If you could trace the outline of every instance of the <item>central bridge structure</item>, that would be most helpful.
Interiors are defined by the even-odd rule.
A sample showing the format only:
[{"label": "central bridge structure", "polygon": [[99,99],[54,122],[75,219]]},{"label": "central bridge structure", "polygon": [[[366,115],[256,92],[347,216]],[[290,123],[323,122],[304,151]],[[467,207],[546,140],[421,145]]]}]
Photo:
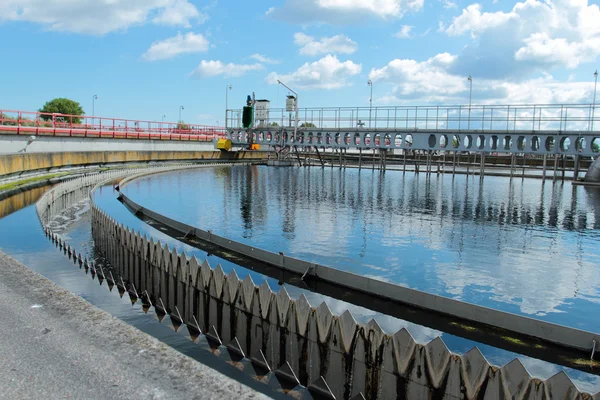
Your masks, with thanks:
[{"label": "central bridge structure", "polygon": [[290,148],[337,149],[344,151],[350,149],[382,151],[387,150],[401,150],[442,151],[490,153],[517,153],[560,156],[561,155],[594,157],[600,153],[600,115],[595,115],[595,104],[535,104],[531,105],[481,105],[372,107],[304,108],[292,113],[282,109],[269,109],[266,118],[256,122],[249,128],[244,128],[240,116],[243,110],[227,110],[226,128],[228,137],[234,146],[245,146],[254,144],[275,146],[278,153],[287,154]]}]

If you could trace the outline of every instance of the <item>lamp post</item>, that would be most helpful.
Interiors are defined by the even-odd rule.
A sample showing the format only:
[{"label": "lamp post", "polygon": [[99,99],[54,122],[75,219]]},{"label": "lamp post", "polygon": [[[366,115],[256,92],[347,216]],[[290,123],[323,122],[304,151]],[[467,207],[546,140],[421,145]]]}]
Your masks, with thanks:
[{"label": "lamp post", "polygon": [[596,91],[597,87],[598,75],[598,71],[596,70],[594,74],[595,80],[594,91],[593,95],[592,112],[591,129],[589,130],[593,131],[594,120],[595,112]]},{"label": "lamp post", "polygon": [[225,128],[227,128],[228,122],[227,124],[228,112],[228,92],[232,89],[232,85],[230,84],[226,86],[226,113],[225,124]]},{"label": "lamp post", "polygon": [[468,129],[470,129],[470,117],[471,113],[472,95],[472,78],[470,74],[468,77],[468,79],[470,86],[469,102],[468,119]]},{"label": "lamp post", "polygon": [[369,129],[371,126],[372,106],[372,100],[373,84],[371,80],[368,80],[368,86],[370,86],[370,97],[369,101],[370,105],[369,112]]},{"label": "lamp post", "polygon": [[182,110],[184,110],[184,106],[182,104],[179,108],[179,123],[181,123],[182,122],[181,115]]},{"label": "lamp post", "polygon": [[299,97],[298,93],[289,87],[279,80],[277,80],[277,83],[280,84],[287,89],[296,95],[295,108],[295,115],[296,113],[295,121],[294,138],[298,137],[297,136],[298,123],[299,119],[298,108]]},{"label": "lamp post", "polygon": [[95,121],[95,100],[99,99],[98,98],[98,97],[95,93],[92,98],[93,106],[92,111],[92,117],[93,117],[92,121],[92,125],[94,125]]}]

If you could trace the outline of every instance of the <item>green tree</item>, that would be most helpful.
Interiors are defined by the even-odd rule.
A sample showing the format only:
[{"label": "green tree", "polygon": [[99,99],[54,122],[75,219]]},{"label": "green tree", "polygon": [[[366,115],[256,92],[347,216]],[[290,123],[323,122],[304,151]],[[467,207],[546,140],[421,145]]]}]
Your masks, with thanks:
[{"label": "green tree", "polygon": [[178,121],[177,128],[175,129],[182,130],[190,130],[190,128],[188,124],[186,124],[182,121],[180,121],[179,123]]},{"label": "green tree", "polygon": [[300,128],[316,128],[316,125],[313,123],[309,122],[305,122],[300,125]]},{"label": "green tree", "polygon": [[280,125],[276,122],[273,122],[268,125],[269,126],[273,127],[277,127]]},{"label": "green tree", "polygon": [[[84,114],[84,110],[78,102],[65,98],[56,98],[52,100],[47,102],[39,111],[39,112],[51,114],[58,113],[60,114],[75,115],[79,116]],[[52,120],[52,115],[42,115],[41,118],[47,121]],[[72,118],[72,123],[77,124],[81,123],[81,118]],[[67,120],[64,121],[68,123],[71,121]]]},{"label": "green tree", "polygon": [[593,151],[597,153],[600,152],[600,141],[598,140],[593,140],[592,145],[592,147]]}]

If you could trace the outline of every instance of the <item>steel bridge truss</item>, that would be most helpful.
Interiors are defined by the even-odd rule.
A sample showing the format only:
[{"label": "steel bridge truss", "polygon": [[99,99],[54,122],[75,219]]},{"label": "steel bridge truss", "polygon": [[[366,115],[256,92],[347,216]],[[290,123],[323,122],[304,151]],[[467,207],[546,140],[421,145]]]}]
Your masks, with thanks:
[{"label": "steel bridge truss", "polygon": [[281,149],[289,147],[304,148],[308,147],[342,149],[453,151],[489,152],[565,155],[598,156],[600,151],[600,131],[593,129],[600,126],[600,121],[591,105],[511,105],[507,106],[459,106],[367,108],[300,109],[300,124],[298,128],[279,125],[280,115],[284,115],[285,110],[270,110],[270,119],[251,129],[236,127],[236,110],[228,110],[228,136],[235,145],[246,145],[250,143],[275,146]]}]

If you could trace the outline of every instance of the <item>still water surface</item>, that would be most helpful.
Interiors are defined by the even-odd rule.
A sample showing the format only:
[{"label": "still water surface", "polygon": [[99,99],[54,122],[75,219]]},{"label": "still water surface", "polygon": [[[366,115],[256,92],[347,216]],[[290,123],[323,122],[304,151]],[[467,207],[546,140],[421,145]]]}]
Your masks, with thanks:
[{"label": "still water surface", "polygon": [[131,198],[145,207],[182,221],[255,246],[309,260],[362,275],[461,300],[600,333],[600,319],[589,317],[596,314],[600,300],[600,190],[538,180],[486,177],[481,183],[479,178],[460,176],[425,176],[392,171],[387,172],[310,168],[272,168],[256,166],[220,166],[215,168],[160,174],[129,183],[124,189]]}]

